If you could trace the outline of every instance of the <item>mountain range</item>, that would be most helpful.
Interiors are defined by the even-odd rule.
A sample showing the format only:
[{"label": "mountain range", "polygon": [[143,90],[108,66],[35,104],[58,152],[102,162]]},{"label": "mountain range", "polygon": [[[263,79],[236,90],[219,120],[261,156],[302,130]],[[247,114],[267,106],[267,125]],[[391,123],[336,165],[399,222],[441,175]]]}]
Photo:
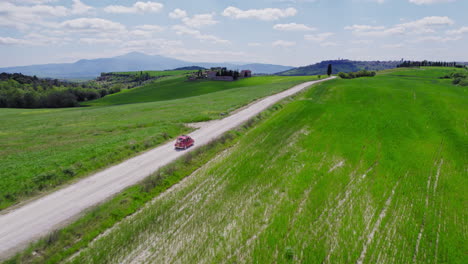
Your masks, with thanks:
[{"label": "mountain range", "polygon": [[15,73],[21,73],[27,75],[35,75],[39,77],[43,77],[63,79],[91,79],[97,77],[103,72],[139,71],[146,70],[153,70],[158,71],[190,66],[198,66],[207,68],[214,67],[225,67],[229,69],[238,70],[249,69],[255,74],[271,74],[282,71],[285,71],[294,68],[289,66],[256,63],[250,64],[222,63],[196,62],[190,62],[167,57],[159,55],[149,55],[137,52],[133,52],[123,55],[109,58],[89,59],[80,60],[74,63],[48,64],[0,68],[0,72]]}]

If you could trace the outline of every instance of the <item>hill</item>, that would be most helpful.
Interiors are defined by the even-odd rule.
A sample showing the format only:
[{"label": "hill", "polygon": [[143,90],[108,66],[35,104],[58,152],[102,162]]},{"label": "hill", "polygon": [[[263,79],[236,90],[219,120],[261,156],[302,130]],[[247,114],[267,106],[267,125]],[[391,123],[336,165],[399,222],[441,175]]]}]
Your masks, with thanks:
[{"label": "hill", "polygon": [[[467,88],[452,85],[450,80],[439,78],[454,69],[394,69],[371,78],[338,79],[315,86],[291,102],[280,107],[265,120],[242,136],[228,149],[168,192],[151,201],[140,211],[117,225],[84,248],[70,263],[114,263],[132,261],[162,263],[211,263],[215,262],[240,263],[464,263],[466,259],[468,230],[464,227],[468,214],[466,207],[466,168],[468,153],[466,119],[468,112]],[[154,175],[153,179],[164,183],[164,173]]]},{"label": "hill", "polygon": [[340,72],[353,72],[365,69],[366,70],[371,70],[376,71],[395,68],[399,63],[399,61],[363,61],[341,60],[329,60],[306,66],[294,68],[292,69],[276,73],[277,75],[288,76],[315,75],[323,75],[327,73],[327,68],[329,64],[332,64],[333,74],[336,74]]},{"label": "hill", "polygon": [[12,67],[0,68],[0,72],[15,73],[21,73],[27,75],[35,75],[39,77],[44,77],[66,79],[92,79],[98,77],[103,72],[114,72],[143,71],[148,70],[159,71],[195,65],[196,66],[207,68],[214,67],[226,67],[230,69],[246,69],[250,66],[254,67],[253,73],[263,73],[270,74],[275,72],[282,71],[289,67],[279,65],[263,64],[251,64],[243,65],[231,63],[189,62],[159,55],[149,55],[137,52],[133,52],[127,54],[110,58],[105,58],[86,60],[80,60],[74,63],[52,64]]},{"label": "hill", "polygon": [[[112,95],[109,95],[100,99],[86,102],[81,105],[90,106],[97,106],[112,105],[159,101],[170,100],[195,96],[242,87],[253,87],[264,84],[275,85],[285,82],[284,77],[276,76],[261,76],[242,79],[234,82],[228,82],[208,80],[188,81],[185,75],[181,76],[166,77],[149,83],[142,86],[129,90],[125,90],[120,93]],[[162,71],[157,73],[163,74],[167,71]]]},{"label": "hill", "polygon": [[256,99],[281,91],[299,83],[317,78],[312,76],[300,77],[284,77],[270,76],[249,78],[248,83],[232,82],[227,86],[218,86],[205,82],[191,90],[190,86],[193,82],[185,82],[176,76],[159,79],[156,85],[132,89],[108,101],[96,101],[97,106],[56,109],[22,109],[0,108],[0,191],[0,211],[17,202],[77,178],[122,160],[167,141],[189,130],[184,124],[191,122],[205,121],[218,118]]},{"label": "hill", "polygon": [[198,66],[187,66],[185,67],[180,67],[172,70],[175,70],[173,71],[187,70],[191,71],[198,70],[206,70],[206,68]]}]

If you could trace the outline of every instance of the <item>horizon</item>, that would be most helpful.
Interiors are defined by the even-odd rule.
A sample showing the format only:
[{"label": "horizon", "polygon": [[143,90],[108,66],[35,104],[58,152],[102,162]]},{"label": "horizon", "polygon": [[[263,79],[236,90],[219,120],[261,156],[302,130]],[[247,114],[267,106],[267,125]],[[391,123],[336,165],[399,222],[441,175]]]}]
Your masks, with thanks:
[{"label": "horizon", "polygon": [[125,55],[131,52],[138,52],[150,55],[157,55],[192,62],[230,63],[239,62],[273,64],[297,67],[314,64],[326,60],[337,60],[341,58],[357,61],[387,61],[414,60],[449,61],[468,62],[468,55],[464,50],[468,43],[468,20],[462,10],[468,10],[468,1],[454,0],[265,0],[253,2],[241,1],[233,5],[224,1],[202,0],[195,6],[189,6],[183,2],[159,1],[116,1],[104,0],[96,3],[88,0],[5,0],[0,6],[0,67],[14,67],[45,64],[72,63],[85,59],[107,58]]}]

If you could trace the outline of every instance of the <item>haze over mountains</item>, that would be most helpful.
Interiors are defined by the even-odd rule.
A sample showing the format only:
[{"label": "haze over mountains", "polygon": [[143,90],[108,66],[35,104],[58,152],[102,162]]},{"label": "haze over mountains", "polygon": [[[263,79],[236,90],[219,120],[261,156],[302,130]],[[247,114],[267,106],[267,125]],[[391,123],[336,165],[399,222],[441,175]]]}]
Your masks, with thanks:
[{"label": "haze over mountains", "polygon": [[249,69],[258,75],[259,73],[270,74],[288,70],[294,68],[289,66],[256,63],[243,65],[231,63],[190,62],[167,57],[158,55],[149,55],[137,52],[133,52],[127,54],[110,58],[103,58],[87,60],[87,59],[80,60],[74,63],[50,64],[12,67],[0,68],[0,72],[17,73],[21,73],[27,75],[35,75],[39,77],[62,78],[92,79],[98,76],[103,72],[135,71],[148,70],[167,70],[176,68],[196,65],[207,68],[212,67],[226,67],[230,69]]}]

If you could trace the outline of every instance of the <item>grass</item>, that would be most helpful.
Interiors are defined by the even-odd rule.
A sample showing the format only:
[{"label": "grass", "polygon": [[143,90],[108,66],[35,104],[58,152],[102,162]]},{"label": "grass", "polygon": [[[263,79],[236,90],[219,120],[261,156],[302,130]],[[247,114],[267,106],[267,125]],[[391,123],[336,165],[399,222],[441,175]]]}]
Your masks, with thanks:
[{"label": "grass", "polygon": [[241,127],[225,133],[219,138],[165,166],[141,182],[126,189],[111,199],[89,210],[77,220],[64,228],[54,231],[47,236],[32,244],[24,251],[5,261],[5,263],[59,263],[69,258],[84,248],[99,235],[126,217],[130,216],[136,212],[148,202],[204,165],[208,163],[223,151],[225,151],[235,145],[239,138],[254,126],[282,107],[281,103],[277,104],[260,114],[244,123]]},{"label": "grass", "polygon": [[[0,210],[27,198],[52,189],[69,181],[116,163],[140,152],[165,142],[189,130],[184,123],[216,119],[254,100],[286,89],[294,85],[317,77],[284,77],[280,79],[263,79],[253,86],[234,88],[186,98],[158,102],[156,96],[151,99],[157,102],[61,109],[0,109],[0,119],[2,123],[0,131]],[[174,86],[172,92],[178,94],[179,86]]]},{"label": "grass", "polygon": [[467,88],[450,85],[450,80],[438,80],[439,70],[430,78],[422,78],[417,70],[405,69],[395,75],[390,73],[374,77],[348,80],[335,80],[315,86],[243,136],[231,150],[195,173],[184,185],[154,201],[135,216],[123,221],[107,234],[93,243],[70,262],[77,263],[120,263],[132,261],[162,263],[173,262],[220,263],[465,263],[468,248],[466,224],[467,177],[466,167],[468,163]]},{"label": "grass", "polygon": [[[265,88],[288,81],[285,77],[275,76],[267,76],[247,78],[233,82],[216,81],[208,80],[188,81],[185,76],[173,76],[164,78],[134,89],[124,91],[120,93],[109,95],[100,99],[84,103],[82,105],[93,106],[101,106],[125,104],[140,102],[149,102],[171,100],[196,96],[220,91],[224,91],[229,89],[242,88],[263,86]],[[296,77],[296,81],[301,79]],[[305,81],[311,77],[306,77]]]}]

